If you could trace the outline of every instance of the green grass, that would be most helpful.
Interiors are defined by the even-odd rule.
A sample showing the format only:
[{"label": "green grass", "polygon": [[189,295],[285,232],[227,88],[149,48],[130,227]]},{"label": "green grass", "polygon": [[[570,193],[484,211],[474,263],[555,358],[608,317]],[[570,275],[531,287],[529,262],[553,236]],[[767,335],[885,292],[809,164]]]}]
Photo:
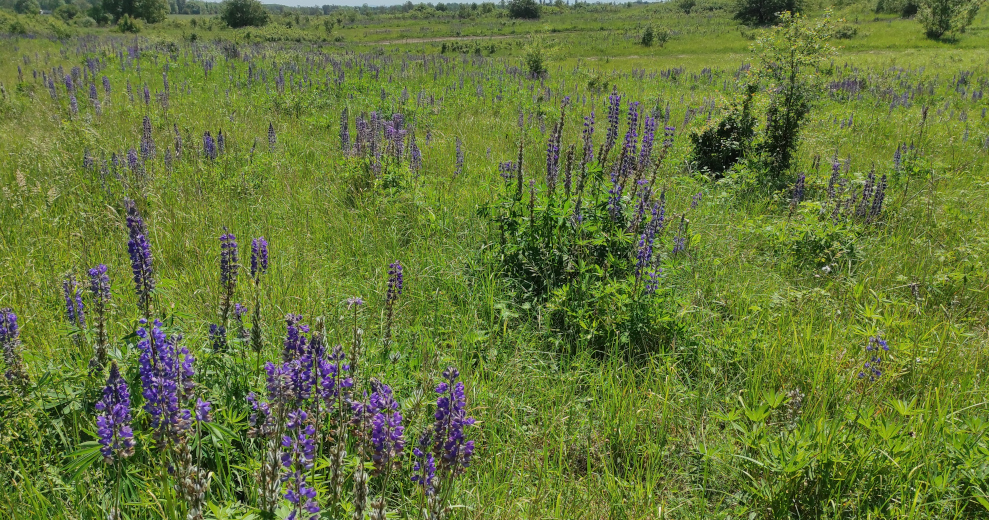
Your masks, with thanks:
[{"label": "green grass", "polygon": [[[807,173],[807,201],[824,201],[832,156],[851,159],[848,177],[860,182],[871,169],[892,175],[893,151],[912,142],[922,153],[890,186],[883,223],[847,237],[856,254],[828,265],[792,253],[817,211],[789,212],[789,192],[751,194],[731,180],[710,181],[690,169],[688,130],[702,126],[736,92],[735,72],[754,60],[748,46],[760,29],[739,28],[724,11],[683,15],[670,4],[650,4],[551,14],[534,23],[489,16],[468,20],[365,17],[326,34],[317,17],[292,27],[231,30],[174,19],[135,36],[88,28],[63,41],[10,36],[0,47],[0,260],[0,306],[16,310],[33,388],[26,400],[0,388],[0,518],[92,518],[105,514],[111,468],[98,461],[74,474],[70,455],[95,436],[93,407],[103,382],[86,374],[92,347],[74,342],[63,315],[62,275],[106,263],[113,283],[112,354],[136,383],[136,309],[129,269],[122,197],[139,200],[150,232],[158,281],[156,305],[197,358],[199,389],[215,403],[217,426],[203,442],[201,463],[214,473],[206,498],[217,509],[206,516],[243,518],[256,503],[252,472],[258,453],[247,437],[245,391],[264,388],[254,356],[213,353],[206,334],[220,299],[217,239],[225,226],[237,236],[245,262],[250,237],[268,236],[272,261],[263,308],[264,360],[279,357],[286,313],[299,313],[311,325],[321,316],[330,344],[348,343],[352,330],[345,299],[360,294],[367,303],[360,317],[369,351],[361,363],[363,373],[391,384],[401,402],[421,392],[428,401],[444,367],[455,364],[463,372],[479,451],[454,494],[453,518],[983,518],[989,515],[989,450],[985,391],[989,254],[987,101],[972,94],[989,88],[988,11],[954,43],[928,41],[916,21],[878,17],[860,5],[838,11],[859,29],[834,58],[833,80],[856,76],[867,84],[860,96],[825,95],[810,114],[795,170]],[[537,117],[552,127],[563,94],[573,97],[563,143],[579,142],[581,117],[596,109],[599,140],[604,131],[603,93],[588,90],[592,78],[651,109],[668,107],[678,136],[660,174],[672,215],[684,212],[698,191],[704,198],[691,214],[691,254],[666,266],[671,310],[686,332],[671,344],[646,345],[648,356],[573,354],[535,308],[516,300],[488,257],[500,235],[483,214],[504,190],[496,165],[517,157],[519,109],[526,113],[526,168],[541,190],[546,141]],[[352,193],[352,162],[342,157],[338,136],[340,112],[400,111],[413,123],[424,158],[422,175],[402,189]],[[145,428],[138,427],[138,454],[130,461],[126,513],[132,518],[177,517]],[[56,101],[31,73],[81,67],[91,58],[102,59],[113,93],[98,117],[81,89],[78,115],[71,115],[62,81]],[[144,187],[81,167],[85,151],[100,159],[138,147],[144,115],[150,117],[159,155]],[[395,344],[381,345],[388,264],[403,262],[407,290],[397,304]],[[549,76],[542,82],[511,74],[533,33],[549,50]],[[867,338],[880,330],[890,345],[885,375],[873,385],[859,379]],[[443,42],[394,43],[406,38],[455,38],[459,36],[509,37],[479,41],[482,56],[441,51]],[[418,518],[412,485],[403,480],[391,489],[390,506],[400,518]],[[228,149],[215,163],[201,159],[202,133],[223,129]],[[646,22],[676,31],[667,45],[646,48],[636,43]],[[159,156],[173,141],[175,124],[183,137],[183,158],[168,172]],[[405,403],[410,445],[429,417],[412,400]],[[143,57],[122,70],[118,55],[137,42]],[[167,111],[156,101],[167,61],[170,92]],[[463,140],[464,172],[454,177],[456,138]],[[274,86],[281,66],[287,82],[312,81],[304,88]],[[244,276],[237,299],[250,304],[254,293]],[[905,91],[914,92],[907,107],[889,105]],[[804,394],[801,407],[780,398],[793,391]],[[961,71],[971,72],[963,97],[956,84]],[[23,19],[31,31],[45,32],[44,20]],[[682,65],[686,71],[670,80],[659,73]],[[276,129],[277,145],[268,151],[268,123]],[[151,88],[151,105],[141,101],[144,82]],[[346,72],[341,85],[332,62]]]}]

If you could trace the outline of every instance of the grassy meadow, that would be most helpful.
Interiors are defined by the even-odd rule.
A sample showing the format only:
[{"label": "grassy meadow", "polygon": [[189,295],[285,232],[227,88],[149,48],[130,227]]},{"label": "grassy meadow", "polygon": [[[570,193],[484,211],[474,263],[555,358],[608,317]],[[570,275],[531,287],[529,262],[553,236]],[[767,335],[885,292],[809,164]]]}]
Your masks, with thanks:
[{"label": "grassy meadow", "polygon": [[[279,15],[266,28],[227,29],[211,18],[176,17],[136,34],[63,26],[38,17],[0,17],[0,307],[16,313],[26,383],[7,376],[0,391],[0,518],[266,518],[258,481],[270,446],[253,434],[248,393],[266,396],[266,364],[287,357],[286,314],[300,314],[312,341],[341,346],[351,362],[356,402],[389,384],[405,426],[405,448],[388,472],[375,466],[357,424],[315,413],[319,444],[307,474],[323,519],[354,517],[357,473],[371,473],[369,495],[387,500],[387,518],[429,518],[427,492],[408,478],[418,460],[411,450],[436,413],[436,387],[448,366],[460,369],[475,448],[468,467],[444,483],[451,507],[439,517],[460,519],[861,518],[989,518],[989,391],[981,381],[989,365],[989,99],[989,8],[954,42],[930,41],[918,23],[852,4],[834,9],[857,32],[820,66],[823,93],[812,106],[792,168],[781,187],[753,186],[754,166],[744,161],[720,178],[697,170],[689,134],[722,116],[757,59],[749,47],[769,29],[740,26],[722,4],[701,4],[687,15],[671,3],[546,8],[542,20],[525,22],[492,15],[469,19],[363,15],[326,31],[318,17]],[[562,191],[548,174],[547,146],[582,148],[585,118],[595,113],[594,151],[604,147],[609,95],[621,94],[620,149],[631,101],[658,123],[653,199],[662,191],[667,222],[656,247],[656,293],[634,330],[618,318],[640,303],[644,273],[614,276],[636,290],[633,297],[575,292],[585,273],[623,264],[625,257],[592,264],[585,253],[613,240],[634,252],[639,234],[586,231],[565,261],[572,285],[548,288],[539,298],[521,277],[544,276],[539,265],[508,266],[507,242],[537,235],[535,215],[552,215]],[[195,397],[211,402],[211,419],[162,449],[142,394],[141,312],[135,290],[126,199],[133,202],[145,223],[155,283],[148,315],[195,357]],[[135,454],[109,463],[100,455],[96,417],[111,360],[130,388]],[[831,219],[837,185],[851,194],[882,177],[886,197],[868,220]],[[99,338],[87,271],[100,264],[108,266],[107,361],[99,370],[90,367]],[[222,284],[220,235],[236,235],[240,270],[236,287]],[[64,282],[70,272],[78,281],[88,322],[67,321]],[[251,272],[251,239],[266,237],[271,267],[255,282]],[[587,197],[605,213],[610,162],[588,184]],[[647,24],[669,31],[670,40],[646,48],[638,42]],[[201,507],[183,489],[183,470],[198,469]],[[579,204],[560,211],[555,230],[579,225]],[[542,77],[528,75],[525,60],[537,48],[547,64]],[[243,318],[220,317],[220,308],[237,301],[248,309]],[[292,507],[280,487],[275,516],[284,519]],[[762,92],[753,103],[759,127],[766,121]],[[373,118],[372,112],[388,120],[401,113],[403,132]],[[401,295],[394,294],[396,261],[404,268]],[[348,452],[336,463],[328,447],[342,445]],[[216,324],[228,327],[222,341],[209,331]],[[881,376],[864,367],[880,356]],[[379,148],[355,150],[361,138]]]}]

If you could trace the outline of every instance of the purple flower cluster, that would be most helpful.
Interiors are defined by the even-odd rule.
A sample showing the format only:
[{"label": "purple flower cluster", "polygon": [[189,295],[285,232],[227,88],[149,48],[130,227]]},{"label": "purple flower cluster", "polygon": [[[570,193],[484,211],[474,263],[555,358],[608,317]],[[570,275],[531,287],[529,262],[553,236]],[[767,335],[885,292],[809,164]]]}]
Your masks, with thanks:
[{"label": "purple flower cluster", "polygon": [[882,356],[883,352],[888,352],[889,348],[887,342],[882,338],[881,333],[870,337],[866,347],[866,351],[870,359],[864,363],[863,369],[858,376],[861,379],[868,377],[870,382],[878,380],[883,374],[881,366],[883,361]]},{"label": "purple flower cluster", "polygon": [[96,344],[93,358],[90,362],[91,369],[100,369],[104,366],[108,343],[107,318],[107,310],[111,299],[110,282],[107,272],[107,265],[100,264],[88,271],[94,318],[94,324],[96,332]]},{"label": "purple flower cluster", "polygon": [[96,409],[99,413],[96,421],[99,442],[102,446],[101,451],[106,462],[112,462],[116,458],[120,459],[130,457],[134,452],[134,441],[131,426],[130,396],[127,384],[121,376],[117,364],[113,362],[110,368],[108,380],[103,390],[102,398],[96,403]]},{"label": "purple flower cluster", "polygon": [[182,338],[177,337],[167,338],[162,329],[162,323],[156,319],[148,331],[148,321],[142,319],[137,334],[140,339],[137,347],[141,352],[139,359],[139,370],[142,383],[142,394],[145,400],[144,410],[151,416],[151,427],[154,432],[154,438],[161,443],[167,440],[179,440],[191,425],[192,416],[190,411],[182,408],[182,404],[192,398],[195,389],[193,364],[194,359],[185,346],[176,347],[176,343]]},{"label": "purple flower cluster", "polygon": [[282,440],[282,446],[285,451],[281,454],[281,462],[285,471],[281,477],[281,481],[286,484],[285,498],[292,504],[292,510],[286,520],[293,520],[305,518],[309,520],[315,520],[318,516],[320,509],[316,501],[316,490],[306,483],[306,472],[312,468],[315,452],[315,427],[307,422],[308,417],[305,411],[298,409],[288,414],[288,420],[286,426],[287,431]]},{"label": "purple flower cluster", "polygon": [[212,136],[209,131],[206,131],[203,136],[203,154],[205,158],[211,161],[215,160],[218,156],[218,152],[216,144]]},{"label": "purple flower cluster", "polygon": [[269,260],[268,251],[268,243],[264,237],[259,237],[252,240],[251,269],[251,275],[255,282],[259,282],[260,276],[267,272]]},{"label": "purple flower cluster", "polygon": [[394,399],[392,390],[388,385],[372,380],[373,391],[367,404],[355,404],[355,411],[365,417],[370,417],[370,441],[372,449],[372,460],[375,466],[375,471],[380,474],[391,468],[394,463],[400,458],[405,445],[404,434],[404,428],[398,402]]},{"label": "purple flower cluster", "polygon": [[133,200],[126,199],[125,204],[127,212],[126,221],[130,237],[128,244],[128,250],[131,261],[135,290],[138,300],[138,306],[142,314],[146,318],[150,317],[150,303],[154,288],[153,265],[153,259],[150,245],[147,235],[145,224]]},{"label": "purple flower cluster", "polygon": [[239,261],[239,251],[235,236],[230,233],[224,233],[220,238],[221,253],[220,254],[220,282],[222,290],[221,315],[225,324],[228,317],[236,288],[237,280],[240,266]]},{"label": "purple flower cluster", "polygon": [[443,380],[436,388],[437,398],[434,416],[435,421],[430,430],[423,434],[413,451],[415,459],[411,480],[421,486],[427,496],[433,496],[440,487],[462,473],[469,465],[475,449],[474,441],[466,439],[465,429],[475,426],[475,418],[467,416],[465,389],[463,382],[457,380],[460,373],[454,368],[449,366],[443,373]]},{"label": "purple flower cluster", "polygon": [[388,274],[388,286],[387,290],[386,301],[389,305],[393,305],[401,295],[404,287],[403,267],[399,261],[395,261],[394,263],[390,264]]},{"label": "purple flower cluster", "polygon": [[66,318],[70,324],[84,330],[86,324],[84,310],[84,304],[82,298],[82,293],[79,289],[74,275],[70,273],[63,282],[63,292],[66,308]]},{"label": "purple flower cluster", "polygon": [[0,348],[2,351],[6,368],[5,376],[8,380],[22,383],[27,381],[27,377],[20,354],[20,348],[19,331],[16,314],[9,308],[0,309]]}]

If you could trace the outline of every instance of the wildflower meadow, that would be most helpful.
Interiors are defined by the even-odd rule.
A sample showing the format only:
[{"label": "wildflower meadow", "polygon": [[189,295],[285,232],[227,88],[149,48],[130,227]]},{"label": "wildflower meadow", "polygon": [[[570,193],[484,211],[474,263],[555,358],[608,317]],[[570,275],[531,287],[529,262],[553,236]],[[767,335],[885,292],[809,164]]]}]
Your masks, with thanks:
[{"label": "wildflower meadow", "polygon": [[255,6],[258,23],[233,29],[227,3],[184,2],[133,18],[86,6],[24,8],[24,0],[0,17],[0,519],[335,519],[988,518],[989,507],[989,390],[981,385],[989,339],[989,103],[989,9],[977,3],[943,24],[928,0],[910,9],[863,3],[815,4],[776,10],[768,21],[720,0],[614,4],[426,4],[362,8]]}]

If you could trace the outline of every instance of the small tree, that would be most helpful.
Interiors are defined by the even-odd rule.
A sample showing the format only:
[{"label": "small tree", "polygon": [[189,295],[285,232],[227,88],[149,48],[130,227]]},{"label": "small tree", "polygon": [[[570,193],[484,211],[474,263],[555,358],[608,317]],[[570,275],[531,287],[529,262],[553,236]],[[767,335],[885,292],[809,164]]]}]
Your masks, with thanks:
[{"label": "small tree", "polygon": [[982,4],[982,0],[921,0],[917,14],[919,21],[925,29],[925,33],[929,38],[938,39],[950,34],[963,33],[972,22]]},{"label": "small tree", "polygon": [[770,95],[764,139],[759,147],[768,170],[775,181],[780,181],[783,173],[789,169],[794,154],[799,144],[800,131],[813,102],[820,92],[822,85],[817,73],[817,66],[826,58],[834,54],[835,50],[828,42],[833,33],[834,27],[829,12],[816,24],[808,23],[803,16],[786,11],[780,14],[780,22],[768,33],[754,44],[753,49],[758,55],[760,65],[758,72],[761,78],[767,82],[766,89]]},{"label": "small tree", "polygon": [[796,13],[801,11],[801,4],[800,0],[736,0],[735,18],[743,23],[751,25],[765,25],[775,23],[779,20],[779,14],[785,12]]},{"label": "small tree", "polygon": [[641,38],[641,44],[648,47],[652,45],[655,39],[655,34],[652,26],[647,26]]},{"label": "small tree", "polygon": [[541,16],[541,6],[533,0],[511,0],[508,5],[508,10],[510,18],[523,19],[539,19]]},{"label": "small tree", "polygon": [[[269,21],[269,14],[258,0],[225,0],[222,5],[220,18],[229,26],[233,28],[237,28],[249,26],[265,26]],[[328,34],[332,29],[332,21],[327,21],[331,24],[327,27]]]},{"label": "small tree", "polygon": [[40,13],[40,6],[37,0],[17,0],[14,5],[16,13],[25,14],[34,14],[36,15]]},{"label": "small tree", "polygon": [[146,22],[151,24],[161,22],[165,20],[169,11],[169,5],[167,0],[135,0],[132,5],[134,6],[134,12],[132,16],[135,16],[142,19]]}]

